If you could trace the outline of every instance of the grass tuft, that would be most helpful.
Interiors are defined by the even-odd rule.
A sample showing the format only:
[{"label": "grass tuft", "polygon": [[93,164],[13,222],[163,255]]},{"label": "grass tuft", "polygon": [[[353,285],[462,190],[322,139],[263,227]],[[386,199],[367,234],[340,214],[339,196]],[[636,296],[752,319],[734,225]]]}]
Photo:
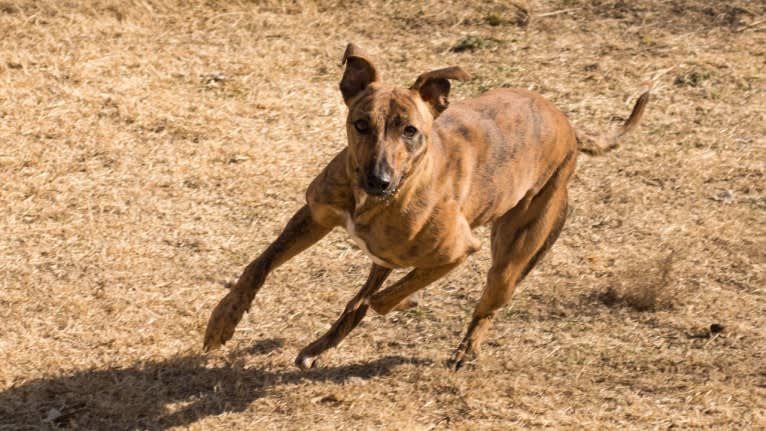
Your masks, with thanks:
[{"label": "grass tuft", "polygon": [[674,81],[674,85],[681,86],[698,87],[702,86],[704,82],[708,80],[712,77],[712,73],[710,71],[702,70],[693,70],[685,74],[677,76]]},{"label": "grass tuft", "polygon": [[617,274],[609,285],[601,292],[596,295],[596,300],[609,307],[626,307],[639,312],[649,312],[672,309],[674,305],[674,295],[671,290],[672,286],[671,275],[674,257],[672,253],[664,257],[655,259],[649,262],[631,267]]}]

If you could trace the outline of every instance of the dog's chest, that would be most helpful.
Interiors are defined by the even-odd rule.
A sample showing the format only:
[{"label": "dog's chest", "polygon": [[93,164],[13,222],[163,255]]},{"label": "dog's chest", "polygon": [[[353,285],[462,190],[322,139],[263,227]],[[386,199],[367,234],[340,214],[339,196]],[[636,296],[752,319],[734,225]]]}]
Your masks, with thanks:
[{"label": "dog's chest", "polygon": [[382,215],[372,220],[367,220],[362,224],[356,223],[351,215],[344,212],[345,228],[355,243],[378,265],[390,268],[396,268],[441,265],[456,261],[478,249],[479,243],[472,234],[466,220],[461,216],[435,221],[428,216],[420,223],[411,223],[391,215]]},{"label": "dog's chest", "polygon": [[390,268],[395,268],[395,265],[377,256],[371,252],[365,240],[357,234],[356,227],[354,223],[353,219],[348,213],[344,213],[345,218],[346,222],[345,227],[352,239],[357,245],[363,251],[378,265]]}]

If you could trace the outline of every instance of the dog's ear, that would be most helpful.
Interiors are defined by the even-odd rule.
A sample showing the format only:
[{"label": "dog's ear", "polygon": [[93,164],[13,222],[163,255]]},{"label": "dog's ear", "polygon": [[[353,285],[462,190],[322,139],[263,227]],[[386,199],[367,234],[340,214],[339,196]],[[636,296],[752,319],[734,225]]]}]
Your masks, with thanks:
[{"label": "dog's ear", "polygon": [[417,78],[411,89],[418,92],[422,100],[428,103],[435,118],[448,107],[449,103],[448,99],[450,88],[450,84],[449,80],[454,80],[465,81],[470,80],[470,75],[458,66],[453,66],[424,73]]},{"label": "dog's ear", "polygon": [[344,53],[342,61],[346,66],[340,85],[340,89],[347,106],[354,97],[360,93],[372,83],[379,80],[379,76],[375,67],[361,48],[351,43],[349,43]]}]

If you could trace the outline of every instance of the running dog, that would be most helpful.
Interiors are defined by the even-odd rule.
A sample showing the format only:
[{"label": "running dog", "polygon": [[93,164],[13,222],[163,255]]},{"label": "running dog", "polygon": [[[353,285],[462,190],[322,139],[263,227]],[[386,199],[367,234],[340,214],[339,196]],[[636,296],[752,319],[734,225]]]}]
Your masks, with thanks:
[{"label": "running dog", "polygon": [[[574,170],[578,151],[597,153],[616,147],[619,138],[638,124],[649,98],[649,90],[640,96],[632,112],[617,134],[593,138],[576,132],[562,112],[539,95],[523,89],[495,89],[471,99],[449,105],[450,80],[470,80],[469,74],[457,66],[422,73],[410,88],[399,88],[382,82],[376,66],[360,48],[349,43],[342,60],[346,67],[339,87],[348,109],[346,125],[348,144],[310,184],[306,197],[307,203],[293,216],[277,239],[247,267],[212,313],[204,339],[204,350],[216,349],[228,340],[269,273],[322,238],[335,227],[343,227],[373,262],[368,278],[327,333],[303,349],[294,361],[300,368],[314,367],[320,354],[339,344],[371,308],[381,314],[412,304],[411,295],[448,273],[481,247],[473,229],[490,224],[492,266],[464,338],[447,363],[455,371],[478,354],[496,311],[510,300],[516,285],[525,277],[556,240],[566,221],[568,204],[567,185]],[[406,276],[380,291],[381,286],[394,268],[413,268]]]}]

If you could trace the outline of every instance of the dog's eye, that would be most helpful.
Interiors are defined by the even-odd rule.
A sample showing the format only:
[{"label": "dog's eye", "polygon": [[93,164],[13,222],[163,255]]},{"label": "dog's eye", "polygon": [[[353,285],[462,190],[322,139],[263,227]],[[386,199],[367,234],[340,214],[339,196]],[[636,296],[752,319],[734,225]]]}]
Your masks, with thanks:
[{"label": "dog's eye", "polygon": [[418,130],[417,128],[411,125],[409,125],[405,127],[403,131],[403,135],[408,138],[412,138],[413,137],[417,134]]},{"label": "dog's eye", "polygon": [[363,134],[368,134],[370,131],[370,127],[369,123],[365,120],[361,119],[354,122],[354,126],[358,133]]}]

